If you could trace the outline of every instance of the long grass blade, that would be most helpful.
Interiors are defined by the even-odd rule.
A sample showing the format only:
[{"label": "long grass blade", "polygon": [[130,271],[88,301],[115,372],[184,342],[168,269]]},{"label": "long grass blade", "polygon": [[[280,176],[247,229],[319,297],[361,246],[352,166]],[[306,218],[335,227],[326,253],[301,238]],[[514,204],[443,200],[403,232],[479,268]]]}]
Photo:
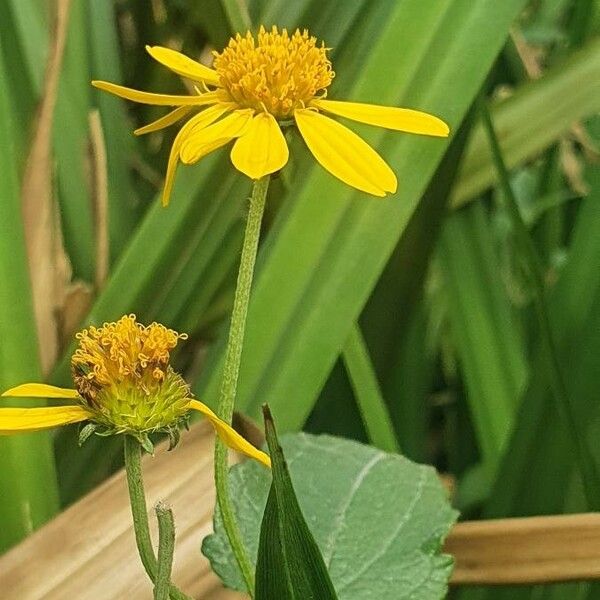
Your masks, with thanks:
[{"label": "long grass blade", "polygon": [[352,328],[343,350],[343,358],[352,384],[363,421],[371,444],[378,448],[387,452],[398,453],[400,449],[395,434],[392,422],[375,373],[364,338],[360,329],[356,323]]},{"label": "long grass blade", "polygon": [[[0,386],[4,389],[28,380],[37,381],[41,375],[25,247],[23,225],[21,221],[20,189],[11,134],[14,130],[9,121],[11,113],[6,93],[7,83],[4,61],[0,51],[0,137],[3,141],[3,150],[0,160],[2,175],[0,179],[0,260],[0,336],[2,343],[0,354]],[[58,494],[50,434],[36,433],[27,435],[0,438],[0,486],[2,490],[0,501],[0,551],[14,543],[50,518],[58,510]],[[17,405],[28,406],[27,400]]]},{"label": "long grass blade", "polygon": [[522,218],[511,186],[507,169],[503,159],[487,104],[481,101],[481,114],[490,142],[495,163],[506,203],[520,248],[522,258],[527,275],[530,279],[534,296],[534,303],[540,330],[542,347],[545,356],[549,381],[562,420],[572,445],[580,469],[589,509],[600,510],[600,475],[597,464],[591,453],[584,435],[580,430],[573,403],[566,385],[548,312],[543,270],[538,256]]}]

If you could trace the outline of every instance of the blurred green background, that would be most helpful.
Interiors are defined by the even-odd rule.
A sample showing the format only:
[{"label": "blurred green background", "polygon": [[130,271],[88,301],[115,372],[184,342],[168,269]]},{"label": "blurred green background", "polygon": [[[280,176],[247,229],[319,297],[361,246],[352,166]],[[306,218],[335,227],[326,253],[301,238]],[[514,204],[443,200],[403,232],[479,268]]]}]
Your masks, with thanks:
[{"label": "blurred green background", "polygon": [[[68,385],[72,333],[83,324],[104,322],[134,311],[142,322],[158,320],[191,336],[176,360],[201,399],[215,403],[250,186],[222,151],[179,171],[170,207],[163,209],[157,201],[175,128],[135,139],[131,131],[163,114],[160,108],[129,104],[92,89],[89,80],[104,79],[147,90],[184,93],[185,84],[146,55],[144,44],[167,45],[210,63],[210,49],[223,47],[231,33],[264,24],[306,28],[330,47],[336,75],[329,97],[423,109],[445,119],[453,131],[448,142],[352,125],[389,160],[399,179],[399,192],[381,201],[347,188],[316,165],[297,135],[290,135],[291,162],[271,185],[251,305],[239,388],[238,409],[257,419],[261,403],[269,402],[281,429],[328,432],[400,450],[414,460],[431,463],[455,480],[454,502],[465,518],[553,514],[589,510],[570,439],[555,403],[552,381],[561,376],[572,405],[576,431],[598,462],[598,391],[600,387],[600,118],[600,3],[596,0],[317,0],[95,1],[2,0],[0,12],[0,385],[4,387],[43,376],[53,383]],[[0,548],[7,548],[111,473],[121,463],[119,439],[93,439],[77,450],[75,430],[0,439]],[[514,195],[541,265],[546,324],[556,345],[552,363],[540,324],[539,291],[531,281],[476,103],[481,96],[490,108]],[[582,585],[460,591],[460,598],[593,599],[597,591]],[[389,411],[394,437],[389,436],[381,401]]]}]

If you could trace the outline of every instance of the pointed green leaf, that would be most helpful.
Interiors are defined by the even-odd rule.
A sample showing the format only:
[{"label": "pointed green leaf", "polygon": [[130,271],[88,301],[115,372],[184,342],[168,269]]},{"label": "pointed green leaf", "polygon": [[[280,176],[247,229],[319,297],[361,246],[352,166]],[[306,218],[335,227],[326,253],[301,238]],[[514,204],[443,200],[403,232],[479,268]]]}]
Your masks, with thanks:
[{"label": "pointed green leaf", "polygon": [[256,583],[255,596],[256,600],[292,600],[299,599],[338,600],[322,556],[300,509],[290,477],[283,451],[278,441],[275,427],[269,409],[265,405],[263,409],[264,415],[266,436],[272,461],[272,474],[273,478],[261,526],[259,547],[256,568]]}]

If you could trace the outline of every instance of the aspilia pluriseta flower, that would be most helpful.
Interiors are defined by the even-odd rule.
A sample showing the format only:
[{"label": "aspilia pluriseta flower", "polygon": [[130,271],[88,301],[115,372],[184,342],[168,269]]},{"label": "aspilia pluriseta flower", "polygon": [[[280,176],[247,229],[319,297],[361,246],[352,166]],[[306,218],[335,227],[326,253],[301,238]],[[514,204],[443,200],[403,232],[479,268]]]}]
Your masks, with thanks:
[{"label": "aspilia pluriseta flower", "polygon": [[209,407],[193,398],[188,385],[170,365],[170,353],[185,336],[156,323],[145,326],[137,322],[135,315],[128,315],[115,322],[85,329],[76,335],[78,346],[72,357],[71,366],[75,389],[70,389],[37,383],[27,383],[8,390],[1,395],[9,397],[69,398],[77,403],[63,406],[31,408],[0,408],[0,434],[35,431],[68,424],[89,421],[88,432],[103,435],[127,434],[136,437],[145,448],[152,450],[149,434],[162,432],[168,434],[173,444],[177,442],[180,426],[186,424],[191,410],[199,411],[209,420],[216,432],[228,446],[270,467],[270,459],[266,454],[253,446],[212,412]]},{"label": "aspilia pluriseta flower", "polygon": [[322,113],[328,113],[371,125],[417,134],[446,137],[450,129],[441,119],[426,113],[410,109],[325,99],[334,75],[327,48],[304,30],[289,35],[285,28],[281,32],[274,26],[270,32],[261,27],[256,39],[249,31],[244,37],[238,33],[221,53],[215,51],[212,69],[176,51],[160,46],[147,46],[148,53],[157,61],[179,75],[195,82],[196,94],[185,96],[149,93],[102,81],[92,81],[94,86],[126,99],[145,104],[177,106],[173,111],[134,132],[142,134],[168,127],[199,109],[182,127],[174,141],[168,162],[162,204],[168,203],[178,162],[193,164],[214,150],[235,140],[230,154],[234,167],[254,180],[280,170],[288,161],[288,147],[281,128],[294,123],[313,156],[325,169],[348,185],[376,196],[384,196],[397,190],[397,180],[393,171],[375,150],[351,130]]}]

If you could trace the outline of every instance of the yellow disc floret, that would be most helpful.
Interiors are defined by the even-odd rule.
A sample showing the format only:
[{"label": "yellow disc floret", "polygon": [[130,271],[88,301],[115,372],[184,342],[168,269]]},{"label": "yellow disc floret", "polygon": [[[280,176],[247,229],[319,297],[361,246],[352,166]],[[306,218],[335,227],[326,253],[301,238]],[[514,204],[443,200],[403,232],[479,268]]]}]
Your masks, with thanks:
[{"label": "yellow disc floret", "polygon": [[275,26],[268,32],[261,26],[257,39],[249,32],[244,36],[238,35],[231,39],[227,47],[220,53],[215,52],[214,67],[219,77],[221,86],[231,95],[231,100],[240,106],[268,112],[278,119],[285,119],[291,116],[296,108],[303,108],[315,97],[322,95],[333,79],[334,74],[324,45],[318,46],[316,38],[309,35],[307,31],[296,30],[294,34],[290,36],[285,28],[280,32]]},{"label": "yellow disc floret", "polygon": [[93,421],[104,426],[109,433],[127,432],[134,434],[142,434],[175,427],[187,412],[190,396],[189,388],[181,376],[170,367],[170,353],[185,336],[156,323],[145,326],[137,322],[135,315],[128,315],[113,323],[106,323],[101,327],[89,327],[76,335],[79,345],[72,357],[71,364],[75,384],[84,404],[94,414]]}]

